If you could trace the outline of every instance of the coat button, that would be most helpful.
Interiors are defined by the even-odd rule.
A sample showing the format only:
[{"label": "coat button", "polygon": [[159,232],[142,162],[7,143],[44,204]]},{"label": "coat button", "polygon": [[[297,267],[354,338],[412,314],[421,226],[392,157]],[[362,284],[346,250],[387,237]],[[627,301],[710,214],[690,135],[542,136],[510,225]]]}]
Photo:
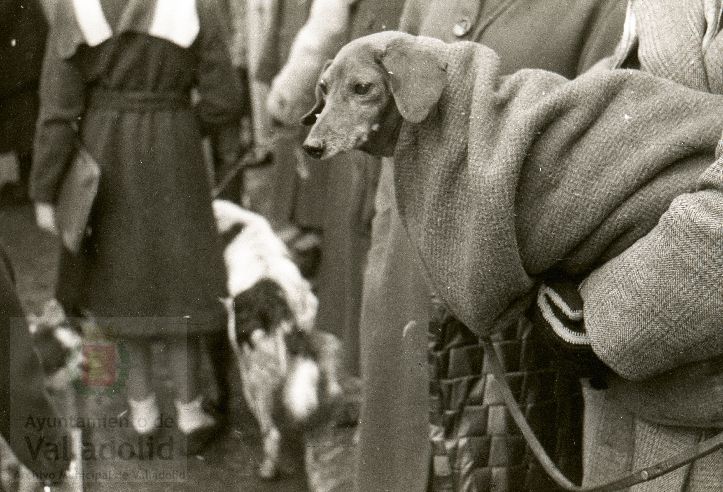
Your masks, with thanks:
[{"label": "coat button", "polygon": [[470,21],[466,18],[462,18],[454,25],[453,30],[453,34],[457,37],[462,37],[466,35],[470,31],[471,25]]}]

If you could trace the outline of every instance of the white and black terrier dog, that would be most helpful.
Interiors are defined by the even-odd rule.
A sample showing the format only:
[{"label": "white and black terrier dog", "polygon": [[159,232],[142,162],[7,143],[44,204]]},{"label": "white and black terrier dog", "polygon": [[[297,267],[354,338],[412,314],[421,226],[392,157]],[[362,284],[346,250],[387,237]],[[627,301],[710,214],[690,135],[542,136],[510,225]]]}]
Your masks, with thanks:
[{"label": "white and black terrier dog", "polygon": [[34,347],[39,356],[45,377],[46,388],[53,396],[58,397],[71,390],[71,386],[82,374],[84,363],[82,334],[79,326],[75,326],[66,316],[62,307],[54,298],[45,303],[43,312],[40,316],[28,315],[28,325],[32,338]]},{"label": "white and black terrier dog", "polygon": [[248,407],[258,422],[263,440],[264,459],[258,471],[263,478],[272,478],[279,472],[281,429],[305,429],[329,418],[328,409],[342,392],[339,376],[339,342],[333,335],[314,329],[318,302],[311,285],[301,274],[288,249],[263,217],[227,201],[215,200],[213,206],[219,232],[224,243],[224,257],[227,270],[229,296],[225,301],[228,317],[228,339],[235,355],[241,377],[242,391]]},{"label": "white and black terrier dog", "polygon": [[[57,301],[53,299],[46,302],[41,315],[31,314],[27,316],[27,324],[32,340],[32,345],[40,360],[44,376],[45,389],[61,418],[71,418],[77,415],[74,383],[79,379],[84,369],[84,358],[82,348],[82,338],[78,328],[72,324]],[[18,460],[4,439],[0,438],[0,489],[24,491],[37,490],[41,485],[39,480],[24,466]],[[62,490],[81,490],[75,469],[79,461],[73,460]],[[80,439],[80,433],[72,435],[74,440]]]}]

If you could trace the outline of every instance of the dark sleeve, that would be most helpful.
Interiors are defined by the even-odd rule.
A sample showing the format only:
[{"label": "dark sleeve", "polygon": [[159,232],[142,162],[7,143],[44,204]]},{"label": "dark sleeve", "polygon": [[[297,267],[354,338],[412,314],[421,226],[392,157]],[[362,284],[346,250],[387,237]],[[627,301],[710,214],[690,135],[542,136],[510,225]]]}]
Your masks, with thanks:
[{"label": "dark sleeve", "polygon": [[37,202],[54,203],[63,174],[73,155],[76,136],[76,127],[84,111],[85,86],[81,73],[71,61],[60,56],[58,47],[61,31],[70,25],[69,12],[59,6],[49,35],[40,82],[40,110],[34,144],[34,157],[30,180],[30,194],[32,199]]},{"label": "dark sleeve", "polygon": [[195,48],[198,54],[198,62],[196,80],[199,99],[196,108],[203,132],[216,134],[225,127],[238,125],[242,112],[242,91],[239,79],[232,67],[228,47],[225,41],[223,24],[220,15],[221,10],[217,2],[210,0],[199,0],[198,6],[201,29]]}]

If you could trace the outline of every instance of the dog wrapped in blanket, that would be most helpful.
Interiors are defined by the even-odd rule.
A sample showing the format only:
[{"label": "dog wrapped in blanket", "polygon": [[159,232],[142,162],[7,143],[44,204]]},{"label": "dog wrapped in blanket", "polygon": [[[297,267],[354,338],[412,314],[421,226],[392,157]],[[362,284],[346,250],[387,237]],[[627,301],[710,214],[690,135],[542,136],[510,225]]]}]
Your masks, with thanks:
[{"label": "dog wrapped in blanket", "polygon": [[286,246],[263,217],[227,201],[215,200],[213,206],[219,232],[225,245],[224,256],[227,271],[229,296],[225,301],[228,314],[228,337],[239,368],[244,398],[259,425],[263,441],[264,459],[258,471],[263,478],[273,478],[278,473],[281,439],[280,427],[292,429],[305,429],[323,419],[331,405],[342,393],[338,371],[339,343],[334,336],[314,328],[318,302],[310,283],[302,277]]},{"label": "dog wrapped in blanket", "polygon": [[[445,43],[435,39],[389,31],[360,38],[346,45],[323,71],[317,86],[317,104],[303,121],[312,127],[303,145],[308,154],[323,159],[354,148],[394,159],[395,191],[400,214],[435,289],[457,318],[482,336],[513,323],[531,306],[540,283],[551,275],[588,279],[579,288],[585,304],[585,325],[596,353],[605,353],[621,375],[638,379],[691,362],[691,353],[680,346],[695,346],[694,361],[720,354],[720,343],[710,343],[719,331],[723,310],[720,211],[721,162],[714,164],[716,147],[723,131],[723,58],[712,56],[720,50],[723,34],[708,45],[708,56],[690,57],[698,85],[690,88],[639,70],[593,70],[573,80],[542,70],[522,70],[506,77],[500,74],[500,60],[490,48],[472,42]],[[608,271],[623,258],[633,260],[619,272],[620,283]],[[626,337],[631,326],[643,327],[651,336]],[[639,361],[660,353],[643,372]],[[607,300],[596,310],[590,299]],[[696,258],[691,263],[687,249],[695,247]],[[668,337],[672,333],[686,333],[687,337]],[[651,70],[655,59],[643,60]],[[688,318],[675,313],[697,313]]]}]

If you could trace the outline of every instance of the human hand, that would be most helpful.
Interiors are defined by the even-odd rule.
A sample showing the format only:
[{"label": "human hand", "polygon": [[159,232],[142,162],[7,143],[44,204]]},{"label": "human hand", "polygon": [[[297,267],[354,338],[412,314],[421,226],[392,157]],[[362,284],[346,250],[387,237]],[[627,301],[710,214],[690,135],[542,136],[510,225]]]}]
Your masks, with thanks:
[{"label": "human hand", "polygon": [[48,203],[37,202],[39,203],[35,203],[35,212],[36,222],[39,228],[54,235],[58,234],[55,215],[55,207]]}]

